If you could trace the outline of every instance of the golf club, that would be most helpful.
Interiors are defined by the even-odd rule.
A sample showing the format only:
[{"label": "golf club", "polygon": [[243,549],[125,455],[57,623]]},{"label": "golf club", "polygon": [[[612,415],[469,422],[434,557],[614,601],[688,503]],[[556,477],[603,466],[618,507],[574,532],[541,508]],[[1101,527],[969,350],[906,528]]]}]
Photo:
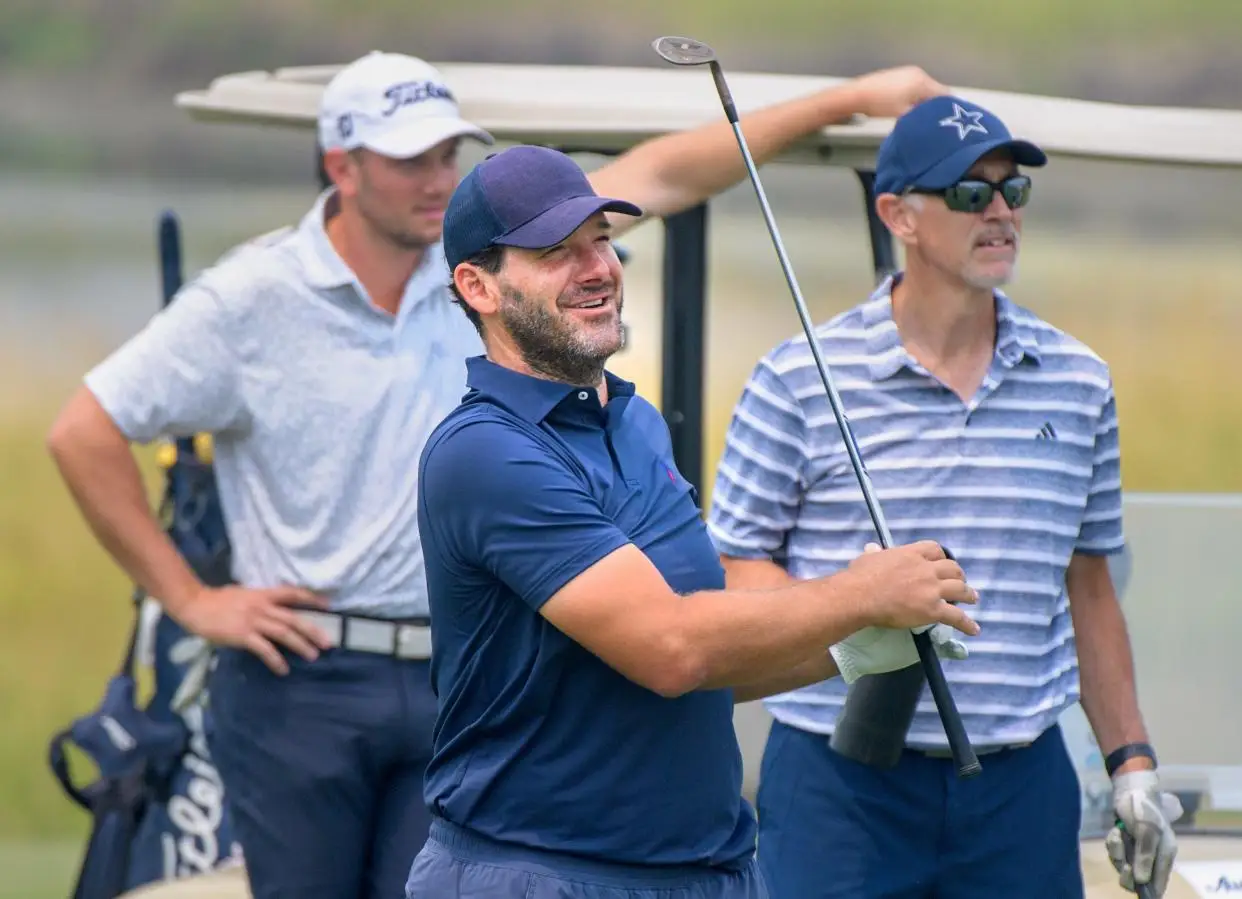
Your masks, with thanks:
[{"label": "golf club", "polygon": [[[893,541],[844,413],[841,400],[820,352],[808,311],[788,258],[753,159],[740,126],[737,111],[721,67],[712,48],[703,42],[688,37],[666,36],[654,40],[653,48],[667,62],[680,66],[709,65],[718,95],[734,133],[753,187],[755,191],[811,350],[881,545],[885,549],[892,548]],[[928,631],[912,632],[920,660],[947,736],[958,776],[964,778],[979,774],[981,766],[968,738]]]},{"label": "golf club", "polygon": [[[1133,867],[1135,851],[1135,841],[1132,835],[1126,830],[1123,822],[1119,818],[1116,823],[1122,829],[1122,840],[1126,861]],[[1136,884],[1135,891],[1138,899],[1155,899],[1153,888],[1150,883]]]}]

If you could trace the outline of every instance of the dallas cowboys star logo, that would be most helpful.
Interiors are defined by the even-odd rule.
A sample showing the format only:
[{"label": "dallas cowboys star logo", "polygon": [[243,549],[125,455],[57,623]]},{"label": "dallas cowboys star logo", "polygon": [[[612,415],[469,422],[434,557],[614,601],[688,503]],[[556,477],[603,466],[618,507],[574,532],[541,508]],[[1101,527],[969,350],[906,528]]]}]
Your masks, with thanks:
[{"label": "dallas cowboys star logo", "polygon": [[959,139],[964,140],[968,133],[975,131],[985,135],[989,132],[980,122],[984,112],[979,111],[971,112],[966,110],[958,104],[953,103],[954,115],[940,120],[939,125],[943,127],[957,127]]}]

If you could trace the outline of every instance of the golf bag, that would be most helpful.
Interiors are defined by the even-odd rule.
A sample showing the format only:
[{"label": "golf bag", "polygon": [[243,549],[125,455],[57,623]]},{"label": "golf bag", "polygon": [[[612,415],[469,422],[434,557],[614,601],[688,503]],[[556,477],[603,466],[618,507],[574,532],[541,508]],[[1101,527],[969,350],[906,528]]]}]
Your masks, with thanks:
[{"label": "golf bag", "polygon": [[[72,899],[110,899],[146,883],[201,874],[241,858],[225,808],[223,788],[208,747],[212,723],[205,691],[199,688],[210,661],[210,647],[160,611],[159,605],[139,588],[133,596],[134,622],[121,666],[109,681],[101,704],[52,738],[47,761],[68,797],[92,816],[92,826]],[[230,583],[230,551],[211,462],[209,437],[201,435],[160,445],[157,459],[166,476],[161,513],[166,532],[201,580],[212,587]],[[164,276],[164,303],[169,303],[180,285],[179,240],[175,218],[166,213],[160,224],[160,253]],[[74,784],[67,751],[70,745],[86,755],[98,770],[98,778],[84,787]],[[151,696],[145,705],[139,705],[139,674],[143,668],[151,669]]]}]

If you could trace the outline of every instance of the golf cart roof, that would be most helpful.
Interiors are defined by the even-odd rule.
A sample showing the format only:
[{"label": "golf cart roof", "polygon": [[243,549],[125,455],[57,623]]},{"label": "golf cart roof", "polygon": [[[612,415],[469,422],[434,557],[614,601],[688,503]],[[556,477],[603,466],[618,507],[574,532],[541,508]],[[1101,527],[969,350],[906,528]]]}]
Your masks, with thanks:
[{"label": "golf cart roof", "polygon": [[[464,115],[491,131],[499,141],[548,144],[570,151],[617,153],[654,136],[724,118],[709,72],[676,68],[436,63],[461,103]],[[1037,142],[1052,155],[1104,160],[1209,167],[1242,167],[1242,111],[1138,106],[967,88],[955,92],[996,112],[1014,133]],[[340,66],[312,66],[230,74],[214,79],[207,88],[179,93],[175,102],[195,119],[314,129],[321,90]],[[877,148],[893,124],[890,119],[859,119],[829,127],[791,148],[779,161],[870,169]],[[844,82],[841,78],[745,72],[725,73],[739,111],[743,113]]]}]

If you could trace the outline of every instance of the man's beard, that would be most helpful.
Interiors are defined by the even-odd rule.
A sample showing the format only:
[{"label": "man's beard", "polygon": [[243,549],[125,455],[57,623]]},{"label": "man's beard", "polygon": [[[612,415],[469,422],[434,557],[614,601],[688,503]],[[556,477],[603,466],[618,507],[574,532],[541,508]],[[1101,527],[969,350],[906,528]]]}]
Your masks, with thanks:
[{"label": "man's beard", "polygon": [[576,330],[565,318],[511,288],[504,287],[499,311],[501,320],[527,365],[538,375],[577,386],[595,386],[601,380],[607,360],[620,348],[622,341],[619,312],[622,301],[617,297],[618,315],[614,323],[615,335],[602,327],[585,332]]}]

